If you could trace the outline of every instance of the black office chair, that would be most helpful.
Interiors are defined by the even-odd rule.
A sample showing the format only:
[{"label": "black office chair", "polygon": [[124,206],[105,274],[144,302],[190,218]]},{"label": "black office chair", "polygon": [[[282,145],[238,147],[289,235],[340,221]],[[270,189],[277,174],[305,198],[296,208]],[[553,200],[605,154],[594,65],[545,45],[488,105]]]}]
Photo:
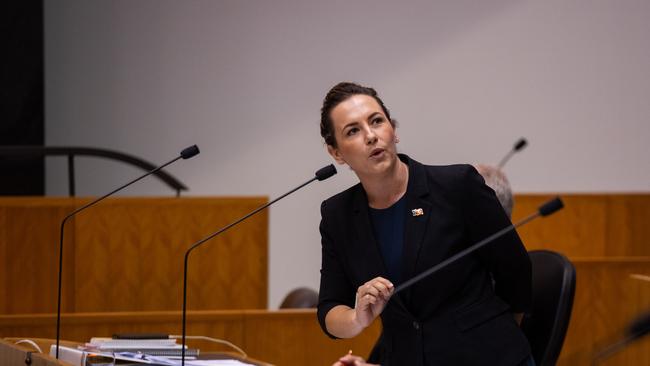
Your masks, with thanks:
[{"label": "black office chair", "polygon": [[559,356],[570,320],[575,290],[575,283],[576,277],[574,265],[562,254],[547,250],[535,250],[529,252],[532,265],[532,287],[533,301],[530,313],[526,313],[522,322],[522,329],[527,337],[532,349],[532,354],[537,366],[550,366],[555,365]]},{"label": "black office chair", "polygon": [[293,290],[288,293],[280,305],[280,309],[299,308],[316,308],[318,304],[318,292],[312,289],[304,287],[300,287]]}]

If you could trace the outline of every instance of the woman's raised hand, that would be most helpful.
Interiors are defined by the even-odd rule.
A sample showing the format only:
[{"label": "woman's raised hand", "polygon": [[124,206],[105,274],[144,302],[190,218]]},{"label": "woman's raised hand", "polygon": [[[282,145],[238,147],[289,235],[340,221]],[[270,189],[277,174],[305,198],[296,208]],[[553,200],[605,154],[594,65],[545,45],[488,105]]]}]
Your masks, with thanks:
[{"label": "woman's raised hand", "polygon": [[380,315],[394,291],[394,285],[388,280],[382,277],[377,277],[362,285],[357,289],[355,310],[356,322],[364,328],[370,325],[376,317]]}]

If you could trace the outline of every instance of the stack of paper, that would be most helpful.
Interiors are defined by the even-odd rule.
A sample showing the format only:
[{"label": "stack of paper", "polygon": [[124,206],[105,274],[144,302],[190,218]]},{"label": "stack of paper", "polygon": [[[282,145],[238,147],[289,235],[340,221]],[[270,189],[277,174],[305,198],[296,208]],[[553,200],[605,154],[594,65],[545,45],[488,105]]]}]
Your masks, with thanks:
[{"label": "stack of paper", "polygon": [[[182,352],[182,344],[177,344],[176,339],[119,339],[99,337],[94,337],[86,345],[86,349],[98,352],[108,352],[117,353],[128,352],[144,354],[153,356],[176,357],[180,357]],[[185,354],[186,358],[193,358],[197,357],[199,353],[199,349],[188,349],[186,346]]]},{"label": "stack of paper", "polygon": [[[116,360],[130,364],[144,364],[160,366],[177,366],[181,365],[181,360],[177,359],[172,359],[165,357],[153,356],[135,352],[125,352],[115,353],[111,351],[97,352],[93,352],[83,349],[78,349],[62,346],[61,345],[59,359],[76,366],[113,366]],[[252,366],[252,364],[232,359],[206,360],[186,360],[185,366]],[[51,356],[56,355],[56,345],[52,345],[50,351]]]}]

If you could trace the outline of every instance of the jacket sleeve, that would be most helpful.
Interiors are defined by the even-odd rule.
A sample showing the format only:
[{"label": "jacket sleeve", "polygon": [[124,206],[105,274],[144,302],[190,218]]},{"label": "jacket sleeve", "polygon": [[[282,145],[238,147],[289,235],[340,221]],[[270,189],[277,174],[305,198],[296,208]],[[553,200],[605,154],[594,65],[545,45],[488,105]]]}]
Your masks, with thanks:
[{"label": "jacket sleeve", "polygon": [[356,292],[345,274],[343,263],[343,259],[340,252],[336,250],[336,243],[334,237],[334,233],[331,228],[331,216],[328,215],[327,205],[325,201],[321,206],[321,220],[319,228],[321,234],[322,256],[320,287],[317,314],[320,325],[324,332],[331,338],[338,338],[328,332],[325,321],[326,314],[334,307],[338,305],[346,305],[354,309],[355,295]]},{"label": "jacket sleeve", "polygon": [[[481,260],[491,273],[494,281],[496,294],[510,305],[512,312],[523,312],[530,309],[532,298],[532,280],[531,263],[527,252],[516,231],[513,230],[495,241],[485,246],[477,252]],[[468,166],[463,178],[464,188],[463,199],[464,213],[472,244],[484,239],[511,224],[510,220],[501,206],[493,190],[485,184],[483,179],[472,166]]]}]

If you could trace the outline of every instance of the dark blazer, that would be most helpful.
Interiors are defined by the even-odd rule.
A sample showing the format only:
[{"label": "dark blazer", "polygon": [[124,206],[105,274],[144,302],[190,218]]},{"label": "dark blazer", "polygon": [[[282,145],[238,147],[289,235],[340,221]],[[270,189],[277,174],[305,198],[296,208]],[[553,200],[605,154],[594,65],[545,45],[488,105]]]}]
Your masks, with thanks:
[{"label": "dark blazer", "polygon": [[[383,331],[379,354],[383,366],[454,365],[516,365],[530,354],[529,344],[511,314],[527,310],[531,301],[531,265],[526,251],[517,234],[513,232],[414,285],[391,299],[381,315]],[[406,195],[407,212],[401,278],[407,280],[510,224],[493,191],[485,185],[482,178],[471,165],[425,166],[404,155],[399,156],[409,167],[409,178]],[[325,325],[325,315],[335,306],[342,304],[354,308],[356,288],[373,278],[387,273],[369,218],[367,197],[361,183],[323,201],[321,208],[322,261],[318,316],[322,328],[332,338]],[[423,209],[423,215],[413,216],[410,210]]]}]

